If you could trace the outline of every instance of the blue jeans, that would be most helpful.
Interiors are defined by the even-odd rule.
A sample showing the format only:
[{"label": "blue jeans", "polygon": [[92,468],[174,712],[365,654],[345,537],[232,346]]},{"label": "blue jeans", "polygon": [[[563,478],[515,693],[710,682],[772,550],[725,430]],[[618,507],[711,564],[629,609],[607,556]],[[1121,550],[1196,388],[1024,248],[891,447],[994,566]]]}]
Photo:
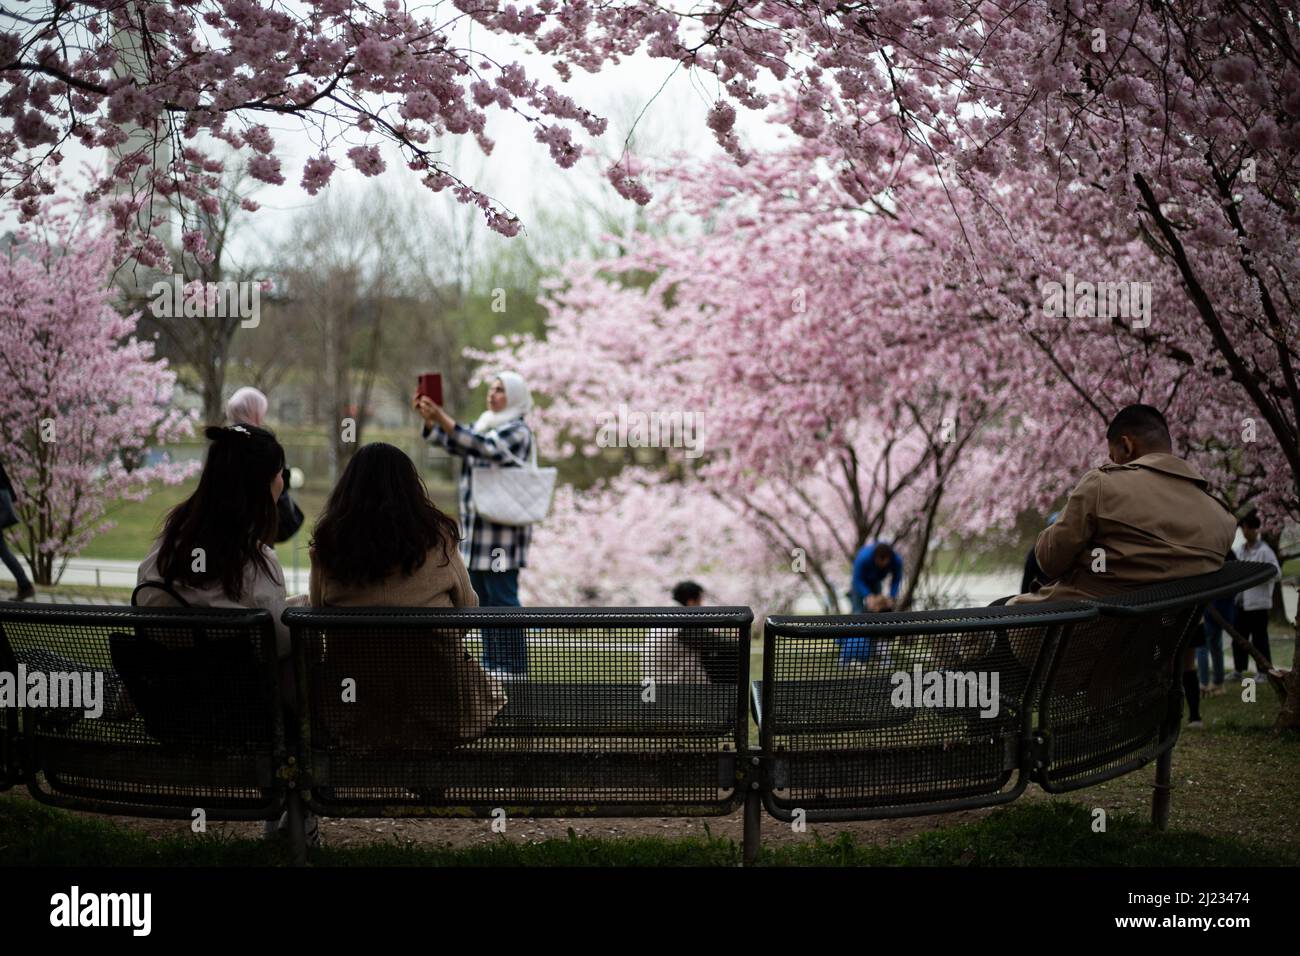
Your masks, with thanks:
[{"label": "blue jeans", "polygon": [[[867,637],[836,637],[835,641],[840,650],[839,664],[843,665],[853,662],[866,662],[870,658],[872,641]],[[852,613],[857,614],[866,613],[864,596],[859,594],[855,589],[850,589],[850,598]]]},{"label": "blue jeans", "polygon": [[22,565],[17,558],[11,551],[4,539],[3,531],[0,531],[0,560],[14,577],[20,591],[30,587],[31,582],[28,578]]},{"label": "blue jeans", "polygon": [[[501,670],[520,675],[526,674],[528,667],[524,629],[484,629],[483,634],[483,666],[490,670]],[[470,580],[482,607],[518,607],[518,568],[505,571],[491,571],[469,570]]]},{"label": "blue jeans", "polygon": [[[1221,685],[1224,680],[1224,661],[1222,641],[1223,633],[1222,627],[1211,619],[1207,611],[1204,620],[1205,646],[1196,648],[1196,653],[1199,682],[1202,686],[1210,684],[1211,661],[1213,665],[1213,685]],[[1231,623],[1234,616],[1230,613],[1224,616]]]}]

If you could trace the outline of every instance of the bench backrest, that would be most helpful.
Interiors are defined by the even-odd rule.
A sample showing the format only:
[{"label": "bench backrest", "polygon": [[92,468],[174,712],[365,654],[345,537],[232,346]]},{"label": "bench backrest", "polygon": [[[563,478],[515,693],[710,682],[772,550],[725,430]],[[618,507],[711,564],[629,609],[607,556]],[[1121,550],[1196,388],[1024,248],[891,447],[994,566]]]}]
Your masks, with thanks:
[{"label": "bench backrest", "polygon": [[[590,813],[638,815],[726,813],[738,803],[737,757],[748,748],[746,697],[752,610],[742,607],[672,608],[287,609],[283,618],[292,633],[309,807],[333,816],[490,814],[575,816]],[[487,678],[479,665],[488,646],[498,658],[527,660],[526,671],[504,682]]]},{"label": "bench backrest", "polygon": [[22,710],[22,771],[35,797],[59,806],[142,815],[187,817],[197,808],[217,819],[265,819],[276,814],[284,799],[275,775],[286,754],[272,619],[268,611],[47,605],[0,602],[0,659],[68,688],[87,681],[102,681],[101,715],[87,716],[85,707],[28,707]]},{"label": "bench backrest", "polygon": [[919,814],[1008,802],[1025,788],[1029,766],[1021,745],[1031,730],[1033,696],[1057,640],[1066,629],[1096,618],[1098,610],[1082,603],[1058,603],[1026,606],[838,616],[776,616],[767,618],[764,636],[764,676],[760,695],[762,750],[768,758],[764,798],[768,811],[779,819],[861,819]]},{"label": "bench backrest", "polygon": [[[0,602],[0,671],[103,676],[103,716],[89,719],[77,708],[0,709],[0,788],[22,777],[38,800],[69,808],[184,818],[200,807],[218,820],[277,817],[297,758],[309,806],[327,815],[682,815],[721,814],[736,808],[751,777],[739,758],[748,756],[749,608],[543,608],[288,610],[298,681],[293,700],[300,735],[287,744],[271,617],[264,611],[56,606]],[[1098,602],[831,617],[770,617],[765,626],[760,730],[764,805],[778,819],[861,819],[922,814],[1007,802],[1020,794],[1031,776],[1050,792],[1077,789],[1135,769],[1175,744],[1180,725],[1180,677],[1190,630],[1205,603],[1270,579],[1272,566],[1234,562],[1213,574],[1162,584]],[[478,663],[487,648],[516,648],[527,670],[502,683],[488,677]]]},{"label": "bench backrest", "polygon": [[1075,627],[1061,644],[1043,685],[1037,739],[1042,765],[1036,769],[1035,778],[1048,792],[1062,792],[1086,787],[1137,769],[1174,745],[1181,726],[1182,680],[1187,646],[1206,603],[1268,580],[1275,571],[1269,564],[1229,562],[1217,572],[1154,585],[1095,602],[1101,617]]}]

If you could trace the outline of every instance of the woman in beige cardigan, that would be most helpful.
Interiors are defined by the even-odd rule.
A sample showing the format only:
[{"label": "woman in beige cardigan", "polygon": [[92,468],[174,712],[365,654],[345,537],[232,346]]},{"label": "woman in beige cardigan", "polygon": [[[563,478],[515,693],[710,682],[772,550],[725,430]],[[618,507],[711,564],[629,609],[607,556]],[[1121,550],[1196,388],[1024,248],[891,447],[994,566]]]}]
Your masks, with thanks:
[{"label": "woman in beige cardigan", "polygon": [[[410,457],[387,443],[373,443],[358,449],[342,474],[314,530],[311,547],[310,605],[323,608],[372,607],[460,608],[479,606],[458,548],[460,536],[457,523],[434,505]],[[389,750],[451,748],[481,737],[506,701],[499,683],[489,678],[464,647],[464,628],[422,628],[380,628],[321,649],[330,679],[320,686],[347,687],[352,693],[324,694],[319,702],[329,728],[356,747]]]}]

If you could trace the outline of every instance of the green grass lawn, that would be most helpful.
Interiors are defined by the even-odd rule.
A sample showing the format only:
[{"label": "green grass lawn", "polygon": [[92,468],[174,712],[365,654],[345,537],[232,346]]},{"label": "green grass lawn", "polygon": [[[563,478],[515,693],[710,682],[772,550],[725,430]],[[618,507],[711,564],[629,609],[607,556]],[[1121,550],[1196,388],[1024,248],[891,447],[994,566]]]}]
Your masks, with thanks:
[{"label": "green grass lawn", "polygon": [[[179,485],[154,484],[149,497],[143,501],[119,501],[109,506],[107,516],[116,526],[93,539],[78,557],[140,561],[159,533],[164,516],[196,488],[197,474]],[[284,427],[276,429],[277,436],[285,448],[289,464],[302,467],[307,474],[307,485],[292,492],[307,518],[304,528],[292,541],[277,546],[277,555],[285,566],[291,566],[293,548],[298,546],[300,567],[307,567],[306,549],[311,527],[324,505],[332,486],[326,468],[318,464],[326,458],[326,437],[319,429],[308,427]],[[444,474],[426,471],[424,475],[435,504],[451,515],[458,513],[455,483]],[[415,444],[409,432],[373,428],[366,429],[365,442],[386,441],[412,451]],[[190,442],[172,446],[179,455],[202,456],[203,442]]]},{"label": "green grass lawn", "polygon": [[[115,523],[114,527],[92,539],[78,557],[138,561],[145,556],[161,529],[163,520],[168,512],[192,493],[197,484],[196,476],[181,484],[169,486],[156,485],[148,499],[141,502],[121,501],[110,507],[106,517]],[[306,550],[312,526],[326,503],[330,489],[324,485],[309,485],[292,493],[306,516],[304,527],[291,541],[276,545],[277,556],[284,567],[292,567],[293,551],[297,547],[299,567],[306,568],[309,563]],[[455,516],[458,512],[456,489],[454,485],[429,481],[429,490],[436,504],[447,513]]]}]

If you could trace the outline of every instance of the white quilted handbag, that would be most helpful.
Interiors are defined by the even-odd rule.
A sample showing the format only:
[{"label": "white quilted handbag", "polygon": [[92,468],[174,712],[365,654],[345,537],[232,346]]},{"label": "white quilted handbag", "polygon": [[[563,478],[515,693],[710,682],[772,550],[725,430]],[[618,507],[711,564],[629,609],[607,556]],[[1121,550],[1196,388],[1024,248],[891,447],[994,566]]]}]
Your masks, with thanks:
[{"label": "white quilted handbag", "polygon": [[557,476],[557,469],[553,467],[538,468],[536,456],[536,443],[534,439],[532,446],[530,463],[526,463],[511,454],[518,467],[480,466],[474,468],[472,492],[476,512],[485,519],[502,525],[519,526],[534,524],[543,521],[549,512]]}]

